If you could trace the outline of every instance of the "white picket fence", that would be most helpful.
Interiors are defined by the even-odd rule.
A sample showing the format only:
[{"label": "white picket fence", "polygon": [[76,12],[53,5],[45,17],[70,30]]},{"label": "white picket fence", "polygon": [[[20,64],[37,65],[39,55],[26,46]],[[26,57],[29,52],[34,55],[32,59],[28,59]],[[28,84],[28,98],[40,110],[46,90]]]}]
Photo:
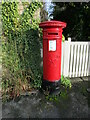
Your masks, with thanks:
[{"label": "white picket fence", "polygon": [[62,42],[62,66],[61,71],[63,76],[64,75],[66,77],[74,77],[89,76],[90,74],[90,42],[78,42],[64,41],[66,42]]}]

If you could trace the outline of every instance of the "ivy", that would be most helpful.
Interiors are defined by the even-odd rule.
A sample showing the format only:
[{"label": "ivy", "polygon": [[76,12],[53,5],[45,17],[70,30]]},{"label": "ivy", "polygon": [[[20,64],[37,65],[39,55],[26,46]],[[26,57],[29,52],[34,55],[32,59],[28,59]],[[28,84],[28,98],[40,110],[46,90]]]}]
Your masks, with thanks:
[{"label": "ivy", "polygon": [[3,52],[3,66],[5,70],[3,73],[3,79],[2,83],[3,91],[3,95],[5,95],[7,94],[12,97],[17,96],[20,94],[20,91],[25,90],[30,88],[30,82],[33,82],[33,87],[39,87],[41,86],[41,82],[42,72],[40,68],[41,57],[40,56],[41,38],[39,36],[39,26],[40,18],[35,19],[34,17],[34,13],[41,7],[42,7],[42,3],[40,2],[32,2],[27,4],[27,7],[24,7],[24,10],[22,14],[20,15],[19,16],[18,9],[18,2],[14,1],[15,2],[3,2],[2,5],[2,29],[3,32],[2,37],[3,41],[5,41],[2,46]]},{"label": "ivy", "polygon": [[7,36],[12,32],[15,31],[16,27],[17,29],[17,25],[18,19],[17,21],[18,11],[18,6],[16,2],[11,3],[13,2],[4,2],[2,5],[2,18],[3,28],[2,26],[4,34]]}]

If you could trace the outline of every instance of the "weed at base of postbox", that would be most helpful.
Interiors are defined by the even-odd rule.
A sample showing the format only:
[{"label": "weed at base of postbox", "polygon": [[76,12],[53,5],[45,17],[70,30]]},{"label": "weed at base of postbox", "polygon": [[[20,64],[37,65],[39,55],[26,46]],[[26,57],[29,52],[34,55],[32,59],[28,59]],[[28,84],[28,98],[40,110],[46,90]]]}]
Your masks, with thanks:
[{"label": "weed at base of postbox", "polygon": [[44,95],[49,95],[50,93],[49,89],[47,87],[46,90],[43,90]]},{"label": "weed at base of postbox", "polygon": [[46,96],[49,95],[53,96],[52,95],[58,96],[56,95],[60,95],[61,91],[60,93],[60,88],[58,86],[56,90],[56,88],[54,89],[52,89],[52,86],[45,86],[44,90],[42,86],[40,91]]}]

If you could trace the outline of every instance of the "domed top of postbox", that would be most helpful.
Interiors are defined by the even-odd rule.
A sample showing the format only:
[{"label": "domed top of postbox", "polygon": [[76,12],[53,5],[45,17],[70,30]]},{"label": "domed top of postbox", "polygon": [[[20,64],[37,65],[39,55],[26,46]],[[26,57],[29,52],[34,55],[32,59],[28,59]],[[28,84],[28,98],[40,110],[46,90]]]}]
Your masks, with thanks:
[{"label": "domed top of postbox", "polygon": [[64,22],[52,20],[50,21],[41,22],[39,25],[40,28],[53,27],[58,27],[65,28],[66,27],[66,23]]}]

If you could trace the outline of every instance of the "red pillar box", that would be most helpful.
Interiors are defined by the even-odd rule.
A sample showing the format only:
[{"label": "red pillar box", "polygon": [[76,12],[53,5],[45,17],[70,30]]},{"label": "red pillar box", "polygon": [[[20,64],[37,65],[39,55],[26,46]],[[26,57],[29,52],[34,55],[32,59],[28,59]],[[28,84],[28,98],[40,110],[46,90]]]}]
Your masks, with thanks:
[{"label": "red pillar box", "polygon": [[47,90],[45,89],[49,88],[52,91],[60,88],[61,71],[61,50],[62,34],[63,29],[62,31],[62,29],[66,27],[66,23],[58,21],[45,21],[47,22],[43,22],[38,25],[40,26],[38,27],[43,28],[43,78],[42,85],[43,89]]}]

